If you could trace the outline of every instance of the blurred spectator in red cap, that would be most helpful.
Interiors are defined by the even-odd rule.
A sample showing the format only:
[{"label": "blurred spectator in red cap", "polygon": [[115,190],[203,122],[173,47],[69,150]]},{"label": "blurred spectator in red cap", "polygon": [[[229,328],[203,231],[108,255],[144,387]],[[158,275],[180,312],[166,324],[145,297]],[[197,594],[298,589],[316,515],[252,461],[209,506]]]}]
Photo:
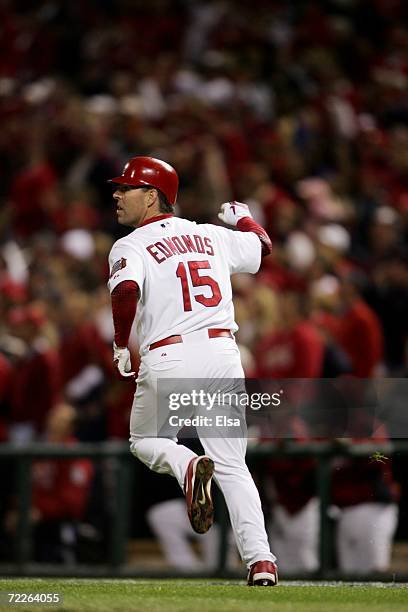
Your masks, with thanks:
[{"label": "blurred spectator in red cap", "polygon": [[17,307],[9,311],[8,324],[10,334],[20,341],[20,352],[14,355],[12,360],[13,370],[8,396],[8,400],[10,408],[10,438],[15,441],[21,441],[32,438],[42,432],[47,415],[57,401],[60,390],[60,361],[56,348],[51,345],[46,333],[47,318],[43,309],[35,304]]},{"label": "blurred spectator in red cap", "polygon": [[57,191],[57,178],[54,171],[48,162],[38,160],[31,163],[16,175],[12,184],[10,192],[11,222],[16,236],[20,238],[30,238],[34,233],[48,229],[53,229],[61,207],[61,203]]}]

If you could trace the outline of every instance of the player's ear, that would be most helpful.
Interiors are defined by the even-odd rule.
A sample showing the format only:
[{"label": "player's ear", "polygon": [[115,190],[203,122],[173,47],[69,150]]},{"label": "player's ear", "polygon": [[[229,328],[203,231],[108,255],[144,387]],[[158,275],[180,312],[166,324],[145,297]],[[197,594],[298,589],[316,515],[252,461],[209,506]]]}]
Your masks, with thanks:
[{"label": "player's ear", "polygon": [[152,188],[150,189],[149,189],[147,193],[148,197],[148,205],[149,207],[155,203],[157,200],[158,202],[159,195],[157,189]]}]

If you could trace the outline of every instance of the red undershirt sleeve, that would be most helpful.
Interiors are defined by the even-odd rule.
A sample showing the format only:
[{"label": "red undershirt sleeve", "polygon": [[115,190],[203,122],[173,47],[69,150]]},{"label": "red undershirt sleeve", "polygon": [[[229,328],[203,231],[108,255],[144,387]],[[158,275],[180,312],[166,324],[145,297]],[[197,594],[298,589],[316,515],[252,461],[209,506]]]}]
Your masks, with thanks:
[{"label": "red undershirt sleeve", "polygon": [[262,257],[269,255],[272,251],[272,243],[267,233],[262,226],[255,222],[252,218],[248,217],[244,217],[237,222],[237,226],[238,230],[248,232],[252,232],[258,235],[261,242],[262,248]]},{"label": "red undershirt sleeve", "polygon": [[137,303],[139,296],[139,288],[136,282],[131,280],[127,280],[118,284],[112,292],[111,297],[113,322],[114,324],[114,337],[116,345],[121,348],[127,347],[132,326],[136,313]]}]

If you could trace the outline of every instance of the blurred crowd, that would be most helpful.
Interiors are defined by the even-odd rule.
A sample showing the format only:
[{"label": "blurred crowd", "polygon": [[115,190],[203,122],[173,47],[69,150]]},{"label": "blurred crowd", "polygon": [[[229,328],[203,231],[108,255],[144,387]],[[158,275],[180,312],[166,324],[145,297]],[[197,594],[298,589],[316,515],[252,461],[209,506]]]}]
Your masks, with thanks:
[{"label": "blurred crowd", "polygon": [[[114,380],[111,351],[113,332],[107,288],[107,255],[114,240],[129,231],[117,225],[108,179],[118,174],[129,156],[150,155],[169,161],[181,176],[176,214],[201,222],[216,222],[220,203],[234,199],[246,202],[272,238],[274,250],[256,277],[241,275],[234,278],[236,317],[240,328],[237,337],[248,376],[270,378],[319,378],[353,374],[359,377],[406,377],[408,368],[407,316],[408,308],[408,192],[407,33],[403,26],[402,0],[328,0],[324,2],[242,0],[238,6],[230,0],[84,0],[78,3],[61,0],[0,0],[0,68],[0,441],[20,442],[43,439],[51,411],[66,402],[75,409],[75,439],[93,441],[128,437],[128,419],[134,389]],[[133,338],[134,361],[137,366],[137,344]]]}]

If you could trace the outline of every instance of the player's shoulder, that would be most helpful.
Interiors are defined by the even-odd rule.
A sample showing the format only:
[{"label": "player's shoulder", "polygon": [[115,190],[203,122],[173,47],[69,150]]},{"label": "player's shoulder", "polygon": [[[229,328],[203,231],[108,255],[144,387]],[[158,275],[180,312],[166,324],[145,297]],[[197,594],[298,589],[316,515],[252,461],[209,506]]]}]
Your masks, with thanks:
[{"label": "player's shoulder", "polygon": [[131,232],[127,235],[116,240],[111,248],[111,252],[118,250],[131,249],[137,249],[141,236],[137,234],[139,228],[137,228]]},{"label": "player's shoulder", "polygon": [[223,239],[231,235],[234,231],[234,230],[218,225],[210,223],[205,223],[198,226],[203,232],[209,233]]},{"label": "player's shoulder", "polygon": [[189,220],[182,217],[173,217],[172,220],[175,229],[179,231],[183,231],[188,232],[194,231],[200,226],[194,221]]}]

